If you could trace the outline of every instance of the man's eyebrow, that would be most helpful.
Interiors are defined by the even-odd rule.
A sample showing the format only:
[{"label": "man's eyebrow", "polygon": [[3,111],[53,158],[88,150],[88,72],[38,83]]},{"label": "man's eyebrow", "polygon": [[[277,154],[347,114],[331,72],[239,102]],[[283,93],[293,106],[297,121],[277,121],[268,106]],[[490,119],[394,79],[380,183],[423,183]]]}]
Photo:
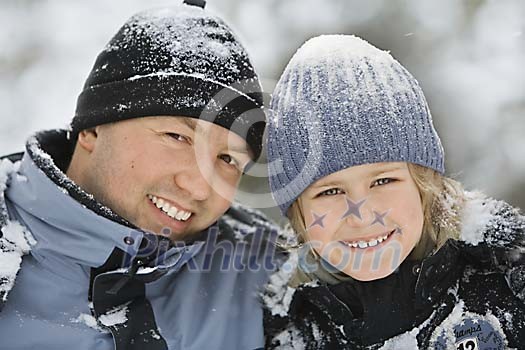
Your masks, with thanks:
[{"label": "man's eyebrow", "polygon": [[[198,130],[196,129],[205,130],[199,125],[198,120],[197,120],[190,118],[184,117],[186,118],[182,118],[182,122],[187,126],[194,131]],[[234,146],[228,145],[227,149],[233,152],[250,155],[249,156],[251,157],[251,152],[248,147],[244,146]]]},{"label": "man's eyebrow", "polygon": [[228,150],[238,153],[241,153],[250,155],[250,152],[247,147],[241,146],[235,147],[237,146],[228,146]]},{"label": "man's eyebrow", "polygon": [[182,120],[182,122],[187,126],[194,131],[195,131],[198,125],[196,120],[185,117],[184,117],[180,119]]}]

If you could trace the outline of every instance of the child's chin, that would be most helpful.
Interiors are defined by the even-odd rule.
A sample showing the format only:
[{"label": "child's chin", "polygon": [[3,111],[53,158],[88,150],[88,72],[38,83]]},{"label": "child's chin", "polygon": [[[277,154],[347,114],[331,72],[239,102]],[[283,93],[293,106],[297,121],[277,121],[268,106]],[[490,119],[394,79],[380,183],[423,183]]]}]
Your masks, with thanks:
[{"label": "child's chin", "polygon": [[352,270],[348,271],[342,271],[351,277],[356,280],[365,282],[370,281],[381,279],[386,277],[393,273],[397,267],[393,268],[390,266],[382,268],[366,270],[364,269],[361,271]]}]

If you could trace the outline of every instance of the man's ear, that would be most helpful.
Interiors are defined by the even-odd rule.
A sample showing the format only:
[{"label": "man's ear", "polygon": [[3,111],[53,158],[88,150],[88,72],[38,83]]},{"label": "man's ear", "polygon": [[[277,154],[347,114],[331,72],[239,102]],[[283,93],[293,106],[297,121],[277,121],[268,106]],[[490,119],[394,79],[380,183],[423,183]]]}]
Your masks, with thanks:
[{"label": "man's ear", "polygon": [[90,153],[94,150],[98,135],[98,128],[96,127],[94,128],[87,129],[81,131],[78,136],[78,145],[88,152]]}]

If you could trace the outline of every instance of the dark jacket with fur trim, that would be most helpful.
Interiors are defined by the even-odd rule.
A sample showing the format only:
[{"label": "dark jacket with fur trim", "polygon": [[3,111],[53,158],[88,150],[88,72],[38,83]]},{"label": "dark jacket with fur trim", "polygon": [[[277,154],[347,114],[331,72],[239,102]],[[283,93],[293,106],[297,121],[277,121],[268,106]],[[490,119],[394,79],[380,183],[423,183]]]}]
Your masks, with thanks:
[{"label": "dark jacket with fur trim", "polygon": [[0,160],[0,348],[52,350],[63,349],[99,349],[152,350],[175,349],[258,349],[264,346],[262,318],[263,314],[257,295],[272,270],[272,235],[276,236],[278,228],[256,212],[236,204],[213,225],[190,241],[174,243],[136,228],[81,190],[59,169],[65,169],[72,150],[63,131],[52,131],[39,134],[28,142],[26,152],[19,163],[20,155]]},{"label": "dark jacket with fur trim", "polygon": [[464,213],[461,239],[448,241],[439,250],[421,261],[405,260],[396,272],[380,280],[365,282],[351,280],[331,285],[318,281],[293,288],[289,286],[290,266],[297,266],[297,257],[294,253],[285,269],[274,274],[263,296],[266,306],[264,319],[267,349],[462,349],[525,349],[525,217],[506,203],[487,198],[479,194],[469,193]]}]

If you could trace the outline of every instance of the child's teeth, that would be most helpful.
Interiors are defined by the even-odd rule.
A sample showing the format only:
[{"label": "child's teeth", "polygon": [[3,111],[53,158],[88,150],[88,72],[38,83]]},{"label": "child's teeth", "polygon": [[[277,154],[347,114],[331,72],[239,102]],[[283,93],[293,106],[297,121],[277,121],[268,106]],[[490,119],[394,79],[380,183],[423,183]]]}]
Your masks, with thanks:
[{"label": "child's teeth", "polygon": [[177,213],[175,217],[175,219],[180,220],[182,220],[184,218],[185,214],[183,211],[181,211]]},{"label": "child's teeth", "polygon": [[369,241],[347,242],[346,244],[351,247],[365,249],[363,248],[373,247],[384,241],[388,238],[389,234],[386,234],[386,235],[372,239]]}]

